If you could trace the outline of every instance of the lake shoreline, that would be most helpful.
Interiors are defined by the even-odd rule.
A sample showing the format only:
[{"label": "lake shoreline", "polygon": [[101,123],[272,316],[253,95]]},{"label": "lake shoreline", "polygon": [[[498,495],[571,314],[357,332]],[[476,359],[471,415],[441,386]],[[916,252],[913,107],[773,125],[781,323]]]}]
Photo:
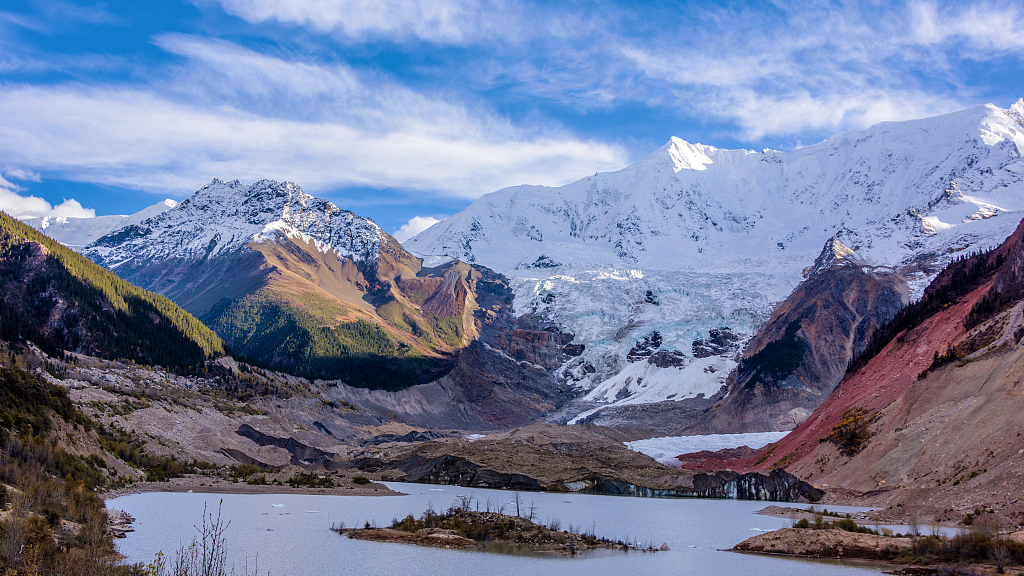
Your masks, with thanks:
[{"label": "lake shoreline", "polygon": [[382,483],[373,482],[362,485],[349,485],[326,488],[292,487],[288,485],[261,484],[257,485],[231,481],[199,475],[187,475],[179,478],[173,478],[163,482],[138,482],[100,494],[105,502],[127,495],[158,492],[176,493],[233,494],[245,495],[262,494],[344,496],[402,496],[407,494],[392,490]]},{"label": "lake shoreline", "polygon": [[[849,532],[841,529],[784,528],[774,531],[756,535],[736,545],[728,551],[746,554],[822,560],[832,559],[845,561],[852,560],[871,563],[892,568],[886,574],[935,574],[964,567],[964,564],[953,564],[938,562],[919,563],[919,558],[908,557],[912,552],[915,540],[910,537],[897,537]],[[997,569],[993,564],[974,562],[969,564],[969,574],[995,574]],[[1005,574],[1022,575],[1021,566],[1005,566]]]},{"label": "lake shoreline", "polygon": [[[347,573],[398,574],[416,565],[421,575],[475,576],[482,573],[500,573],[512,576],[615,576],[622,573],[645,574],[683,573],[762,574],[773,576],[860,576],[864,570],[830,560],[785,562],[743,554],[723,554],[717,550],[730,548],[750,535],[752,527],[769,530],[789,523],[784,520],[754,514],[768,504],[737,500],[617,498],[587,494],[519,493],[521,520],[516,520],[515,491],[387,482],[392,490],[410,494],[402,498],[317,498],[321,495],[224,494],[222,508],[218,507],[219,494],[183,494],[160,491],[131,495],[107,504],[135,517],[134,532],[116,542],[118,550],[132,562],[150,562],[157,551],[176,551],[206,513],[223,511],[225,521],[231,522],[228,562],[238,567],[259,557],[260,572],[289,576],[331,576],[343,565]],[[652,554],[576,545],[577,555],[520,545],[534,539],[536,528],[527,528],[524,520],[532,515],[535,523],[568,538],[567,532],[596,535],[642,548],[667,546],[668,550]],[[434,535],[439,546],[378,542],[341,536],[330,528],[390,527],[396,524]],[[466,518],[440,519],[455,507],[509,515],[484,525]],[[455,547],[442,536],[448,529],[485,547]],[[544,539],[558,535],[543,530]]]}]

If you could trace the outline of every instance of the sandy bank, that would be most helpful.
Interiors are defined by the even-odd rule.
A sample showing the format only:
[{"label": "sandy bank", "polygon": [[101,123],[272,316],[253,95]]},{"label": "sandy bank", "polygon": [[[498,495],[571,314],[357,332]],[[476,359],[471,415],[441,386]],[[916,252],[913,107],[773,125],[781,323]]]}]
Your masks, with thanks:
[{"label": "sandy bank", "polygon": [[785,528],[773,532],[757,535],[736,545],[733,550],[747,552],[790,555],[821,558],[853,558],[875,560],[889,560],[897,556],[899,552],[910,547],[913,542],[908,538],[897,538],[849,532],[837,529],[816,530],[812,529]]}]

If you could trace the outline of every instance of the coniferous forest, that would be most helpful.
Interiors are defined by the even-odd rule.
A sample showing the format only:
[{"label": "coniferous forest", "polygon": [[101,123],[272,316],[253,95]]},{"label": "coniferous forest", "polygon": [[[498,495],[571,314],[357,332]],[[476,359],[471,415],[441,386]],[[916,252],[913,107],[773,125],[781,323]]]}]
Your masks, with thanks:
[{"label": "coniferous forest", "polygon": [[225,345],[213,331],[165,297],[135,287],[68,248],[10,217],[0,211],[0,338],[9,342],[30,340],[52,356],[60,357],[66,351],[168,367],[179,372],[193,372],[205,359],[225,354]]}]

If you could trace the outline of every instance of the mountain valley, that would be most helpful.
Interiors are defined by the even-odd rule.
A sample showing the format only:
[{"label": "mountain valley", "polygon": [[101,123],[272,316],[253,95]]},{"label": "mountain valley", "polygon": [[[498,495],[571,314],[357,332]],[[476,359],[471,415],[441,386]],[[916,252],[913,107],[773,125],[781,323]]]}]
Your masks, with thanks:
[{"label": "mountain valley", "polygon": [[[1011,437],[1021,324],[1020,214],[1024,213],[1023,100],[1008,110],[985,106],[938,118],[882,125],[788,153],[725,151],[675,140],[648,158],[620,172],[597,175],[559,189],[519,187],[486,195],[463,212],[401,244],[371,221],[307,194],[294,183],[213,181],[177,206],[152,211],[99,235],[76,224],[64,232],[97,236],[87,245],[66,242],[113,275],[13,219],[5,218],[4,334],[31,374],[65,390],[88,418],[133,437],[154,457],[260,470],[279,481],[311,471],[345,477],[610,494],[770,498],[880,505],[879,516],[899,520],[912,512],[951,523],[973,509],[997,509],[1017,523],[1018,441]],[[681,467],[667,467],[624,446],[625,442],[662,436],[785,431],[795,431],[769,447],[681,456]],[[87,278],[106,297],[94,307],[74,279]],[[943,461],[945,438],[956,436],[957,462]],[[121,323],[96,324],[99,310],[119,318]]]}]

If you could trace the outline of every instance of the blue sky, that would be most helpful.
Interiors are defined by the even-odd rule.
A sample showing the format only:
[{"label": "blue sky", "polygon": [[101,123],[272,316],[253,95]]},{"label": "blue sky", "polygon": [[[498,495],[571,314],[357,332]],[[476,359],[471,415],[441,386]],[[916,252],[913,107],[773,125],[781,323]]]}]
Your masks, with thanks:
[{"label": "blue sky", "polygon": [[295,181],[307,191],[374,219],[389,232],[454,214],[485,193],[518,183],[560,185],[600,171],[617,170],[651,153],[673,136],[720,147],[791,149],[882,121],[926,117],[989,102],[1006,108],[1024,94],[1024,7],[1018,2],[935,3],[627,2],[575,1],[548,3],[484,0],[216,0],[104,3],[6,0],[0,10],[0,209],[27,214],[97,215],[133,212],[167,197],[181,200],[215,177],[250,182],[264,178]]}]

